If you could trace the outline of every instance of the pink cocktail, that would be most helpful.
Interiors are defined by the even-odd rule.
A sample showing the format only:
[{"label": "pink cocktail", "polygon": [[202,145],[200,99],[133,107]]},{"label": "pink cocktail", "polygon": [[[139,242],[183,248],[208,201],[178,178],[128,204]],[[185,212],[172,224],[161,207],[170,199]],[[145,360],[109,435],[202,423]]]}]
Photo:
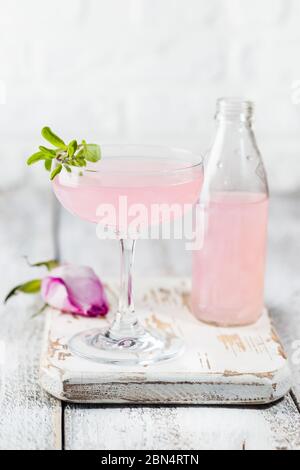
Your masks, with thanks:
[{"label": "pink cocktail", "polygon": [[[121,239],[122,261],[119,307],[112,324],[109,328],[85,331],[74,336],[69,343],[70,350],[79,355],[98,362],[116,364],[147,364],[173,358],[183,350],[183,341],[172,334],[146,329],[139,321],[134,309],[132,294],[132,269],[135,241],[125,229],[129,227],[139,213],[139,225],[141,230],[159,223],[170,223],[174,217],[182,216],[187,209],[197,202],[203,180],[201,158],[183,150],[146,146],[101,146],[102,160],[85,168],[72,169],[71,174],[64,170],[53,180],[53,189],[60,202],[67,210],[83,219],[108,226]],[[156,211],[162,205],[170,210]],[[174,213],[172,209],[174,205],[181,210]],[[126,211],[123,204],[126,200]]]},{"label": "pink cocktail", "polygon": [[[121,156],[110,156],[95,164],[90,164],[88,170],[83,171],[75,169],[75,173],[63,173],[52,182],[55,194],[63,206],[74,215],[91,222],[100,223],[105,219],[105,224],[121,229],[122,221],[128,224],[135,218],[139,208],[137,206],[142,206],[139,219],[143,226],[166,222],[170,222],[170,218],[174,217],[174,211],[158,211],[158,206],[166,205],[170,207],[177,205],[183,215],[186,206],[195,204],[198,197],[202,181],[202,173],[198,167],[184,168],[185,163],[178,156],[171,159],[167,157],[153,158],[140,156],[134,158],[129,156],[125,159]],[[109,217],[107,206],[112,206],[116,216],[116,221],[113,216]],[[119,213],[125,209],[129,209],[124,213]]]}]

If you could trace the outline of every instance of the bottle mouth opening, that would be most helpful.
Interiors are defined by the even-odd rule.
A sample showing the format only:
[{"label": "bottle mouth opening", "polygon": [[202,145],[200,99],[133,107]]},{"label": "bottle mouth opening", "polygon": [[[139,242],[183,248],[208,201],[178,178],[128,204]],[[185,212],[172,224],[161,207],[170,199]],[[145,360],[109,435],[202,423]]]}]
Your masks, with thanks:
[{"label": "bottle mouth opening", "polygon": [[217,106],[216,119],[241,120],[239,121],[245,122],[250,121],[253,115],[254,109],[254,104],[252,101],[237,97],[222,97],[217,100]]}]

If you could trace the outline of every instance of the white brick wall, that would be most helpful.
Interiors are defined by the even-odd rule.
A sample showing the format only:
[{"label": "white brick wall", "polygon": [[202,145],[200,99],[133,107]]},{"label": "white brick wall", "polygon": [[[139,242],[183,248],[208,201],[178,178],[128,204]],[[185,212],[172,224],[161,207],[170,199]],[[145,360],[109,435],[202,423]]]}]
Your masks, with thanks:
[{"label": "white brick wall", "polygon": [[69,138],[80,136],[100,141],[128,141],[182,145],[204,153],[212,138],[215,101],[219,95],[246,95],[257,102],[256,132],[269,173],[271,186],[274,191],[300,191],[300,106],[293,104],[291,98],[293,81],[300,79],[300,0],[50,0],[0,0],[0,164],[5,167],[5,175],[0,181],[0,188],[8,188],[25,179],[39,180],[39,171],[28,171],[24,164],[25,157],[39,141],[39,129],[47,123]]}]

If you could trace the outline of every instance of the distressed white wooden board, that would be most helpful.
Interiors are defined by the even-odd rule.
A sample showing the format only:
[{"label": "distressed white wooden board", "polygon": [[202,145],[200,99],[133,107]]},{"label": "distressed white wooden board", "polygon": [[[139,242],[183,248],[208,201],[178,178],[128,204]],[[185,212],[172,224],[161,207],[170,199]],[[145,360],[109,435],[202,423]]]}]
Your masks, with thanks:
[{"label": "distressed white wooden board", "polygon": [[[178,334],[184,338],[186,350],[182,356],[173,361],[149,366],[140,366],[124,367],[100,364],[80,358],[70,352],[67,345],[69,339],[79,331],[90,328],[105,327],[109,321],[102,319],[85,319],[74,317],[52,310],[48,311],[44,348],[41,365],[41,383],[48,392],[63,400],[86,403],[163,403],[220,404],[267,403],[277,400],[286,394],[290,388],[289,368],[283,349],[266,312],[255,325],[241,328],[219,328],[202,323],[195,319],[188,308],[190,285],[189,280],[173,278],[163,278],[136,284],[137,308],[145,325],[153,326],[166,332]],[[110,282],[107,287],[112,312],[116,308],[117,284]]]},{"label": "distressed white wooden board", "polygon": [[4,307],[2,300],[11,288],[21,282],[40,275],[41,271],[29,267],[21,255],[28,255],[32,261],[39,261],[53,256],[53,250],[51,220],[51,198],[49,193],[24,188],[0,194],[0,270],[1,274],[0,295],[0,449],[34,449],[60,449],[62,440],[61,431],[61,402],[50,397],[39,387],[38,380],[40,351],[43,328],[43,317],[32,321],[31,316],[38,307],[31,297],[22,296],[16,297]]},{"label": "distressed white wooden board", "polygon": [[[266,447],[271,443],[271,448],[299,448],[299,415],[296,407],[289,396],[282,401],[271,406],[250,410],[243,407],[226,409],[226,417],[223,432],[218,434],[219,427],[224,419],[224,408],[216,407],[182,407],[182,417],[193,432],[195,448],[231,448],[242,449]],[[299,319],[300,303],[299,289],[300,281],[300,238],[299,234],[300,206],[300,195],[294,195],[273,197],[271,201],[266,299],[278,332],[288,352],[292,355],[294,342],[300,338],[300,323]],[[145,436],[145,431],[155,433],[153,440],[153,449],[160,446],[167,448],[190,448],[189,441],[190,432],[179,435],[180,423],[177,422],[176,408],[160,407],[157,412],[158,419],[164,420],[165,415],[167,422],[165,430],[170,428],[170,434],[154,432],[158,425],[157,420],[149,419],[147,429],[144,424],[145,407],[128,408],[128,413],[135,425],[131,433],[128,424],[132,423],[124,418],[124,427],[115,422],[115,417],[120,418],[119,410],[125,416],[126,408],[68,404],[65,410],[65,440],[67,449],[109,449],[115,445],[124,449],[141,448],[150,448]],[[98,241],[94,228],[63,211],[60,235],[60,245],[63,258],[92,265],[101,276],[117,275],[119,268],[119,254],[116,242]],[[189,275],[191,253],[186,253],[180,241],[168,241],[164,243],[154,241],[138,243],[135,270],[136,277],[148,275],[176,275],[185,276]],[[294,392],[300,402],[300,364],[292,363]],[[264,416],[266,440],[261,434],[257,437],[256,421],[261,422],[261,416]],[[89,249],[81,249],[83,237]],[[195,421],[195,412],[199,413],[204,410],[202,416]],[[203,421],[203,433],[198,433],[198,426]],[[106,409],[107,417],[104,421],[102,409]],[[143,423],[142,427],[135,423]],[[210,432],[205,432],[209,426]]]},{"label": "distressed white wooden board", "polygon": [[[290,358],[293,375],[293,392],[300,408],[300,364],[299,355],[297,360],[295,348],[300,339],[300,250],[300,194],[295,194],[281,196],[272,196],[270,207],[268,255],[266,283],[266,302],[278,333],[282,340]],[[117,276],[119,271],[119,253],[117,241],[97,240],[94,227],[70,215],[66,211],[62,211],[62,221],[59,237],[62,257],[76,262],[92,265],[102,278],[109,276]],[[189,276],[191,271],[191,252],[187,252],[184,248],[184,243],[179,240],[169,240],[165,241],[138,241],[135,268],[135,278],[147,276]],[[82,242],[84,238],[86,248],[82,249]]]},{"label": "distressed white wooden board", "polygon": [[199,407],[191,406],[169,407],[116,407],[72,405],[67,405],[65,409],[65,446],[67,450],[112,450],[116,449],[123,450],[138,449],[143,450],[271,450],[300,449],[300,416],[290,396],[288,396],[275,405],[257,408]]}]

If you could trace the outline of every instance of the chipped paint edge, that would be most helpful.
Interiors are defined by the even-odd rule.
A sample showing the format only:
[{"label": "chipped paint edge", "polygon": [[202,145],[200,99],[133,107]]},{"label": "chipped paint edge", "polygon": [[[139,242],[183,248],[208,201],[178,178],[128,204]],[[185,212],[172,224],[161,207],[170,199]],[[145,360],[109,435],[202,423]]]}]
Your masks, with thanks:
[{"label": "chipped paint edge", "polygon": [[60,379],[47,371],[41,374],[40,382],[43,388],[51,395],[63,401],[78,403],[111,403],[120,404],[124,403],[133,404],[203,404],[249,405],[269,404],[277,401],[289,393],[291,386],[288,368],[286,367],[277,373],[275,382],[264,379],[262,383],[246,382],[247,376],[242,377],[246,381],[237,383],[222,381],[218,382],[206,381],[204,376],[203,381],[194,383],[182,382],[168,382],[162,383],[156,382],[134,383],[113,383],[99,384],[95,383],[75,384],[67,380],[60,381]]},{"label": "chipped paint edge", "polygon": [[290,369],[287,360],[282,368],[272,372],[268,377],[249,374],[232,374],[228,373],[211,375],[211,374],[199,374],[199,380],[190,381],[146,381],[140,380],[106,381],[102,383],[87,375],[82,376],[78,384],[65,372],[55,367],[50,367],[42,361],[40,372],[40,383],[44,390],[54,397],[67,402],[81,403],[150,404],[205,404],[248,405],[269,404],[277,401],[285,396],[291,389]]}]

